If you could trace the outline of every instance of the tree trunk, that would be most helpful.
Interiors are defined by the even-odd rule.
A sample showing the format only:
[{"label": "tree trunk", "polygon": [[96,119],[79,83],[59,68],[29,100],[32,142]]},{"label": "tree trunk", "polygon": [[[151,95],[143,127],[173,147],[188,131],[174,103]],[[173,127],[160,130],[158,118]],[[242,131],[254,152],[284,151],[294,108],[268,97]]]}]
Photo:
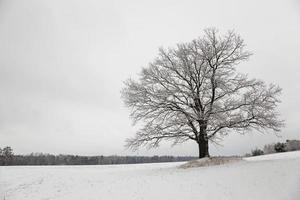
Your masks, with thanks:
[{"label": "tree trunk", "polygon": [[200,134],[197,143],[198,143],[199,153],[199,158],[209,157],[209,147],[207,135],[206,131],[207,127],[207,120],[198,120],[200,128]]},{"label": "tree trunk", "polygon": [[198,143],[199,153],[199,158],[209,157],[209,146],[208,141],[203,139],[204,140],[200,140]]}]

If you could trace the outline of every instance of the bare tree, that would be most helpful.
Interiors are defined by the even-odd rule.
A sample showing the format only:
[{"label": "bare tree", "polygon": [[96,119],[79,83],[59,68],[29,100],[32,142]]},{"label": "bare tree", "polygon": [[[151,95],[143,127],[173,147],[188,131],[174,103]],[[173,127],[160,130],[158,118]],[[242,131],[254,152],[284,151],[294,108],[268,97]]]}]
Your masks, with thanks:
[{"label": "bare tree", "polygon": [[122,97],[125,103],[131,110],[131,114],[134,124],[141,122],[143,126],[134,137],[127,140],[127,147],[135,149],[141,146],[157,147],[163,139],[172,140],[175,144],[190,140],[196,141],[199,149],[199,158],[209,156],[209,141],[215,142],[231,131],[242,133],[254,129],[262,132],[269,128],[277,133],[284,124],[279,118],[275,108],[279,102],[278,96],[282,89],[273,84],[267,85],[261,80],[247,78],[247,76],[236,71],[236,65],[248,59],[251,53],[243,49],[245,45],[241,37],[232,31],[222,36],[215,28],[205,29],[204,36],[190,42],[178,44],[175,48],[166,49],[160,49],[158,57],[145,68],[143,68],[138,81],[130,79],[125,82],[125,87],[122,91]]}]

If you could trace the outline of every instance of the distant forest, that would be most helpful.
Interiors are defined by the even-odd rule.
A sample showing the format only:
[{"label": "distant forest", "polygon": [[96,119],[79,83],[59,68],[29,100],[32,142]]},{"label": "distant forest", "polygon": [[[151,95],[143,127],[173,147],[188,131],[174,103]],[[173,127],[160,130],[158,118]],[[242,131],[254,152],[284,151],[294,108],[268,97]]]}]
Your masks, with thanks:
[{"label": "distant forest", "polygon": [[152,157],[144,156],[114,156],[116,155],[110,156],[89,156],[67,155],[55,155],[39,153],[32,153],[28,155],[14,155],[13,151],[11,147],[6,147],[2,149],[0,147],[0,166],[13,165],[101,165],[124,164],[150,163],[169,162],[173,162],[186,161],[196,159],[196,157],[186,156],[150,156]]},{"label": "distant forest", "polygon": [[[89,156],[67,155],[56,155],[40,153],[32,153],[28,155],[14,155],[12,147],[5,147],[0,149],[0,166],[11,165],[101,165],[124,164],[151,163],[168,162],[174,162],[187,161],[195,159],[198,159],[198,157],[186,156],[128,156],[119,156],[115,155],[109,156]],[[250,153],[244,156],[255,156],[274,153],[290,151],[295,151],[300,150],[300,140],[286,140],[286,142],[273,143],[265,145],[263,149],[256,148]]]}]

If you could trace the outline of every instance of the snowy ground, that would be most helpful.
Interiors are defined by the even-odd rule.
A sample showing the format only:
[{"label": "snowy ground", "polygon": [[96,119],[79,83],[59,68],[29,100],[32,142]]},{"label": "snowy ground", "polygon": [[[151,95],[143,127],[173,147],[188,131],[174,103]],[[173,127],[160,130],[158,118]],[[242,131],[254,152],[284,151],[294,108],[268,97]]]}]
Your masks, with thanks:
[{"label": "snowy ground", "polygon": [[222,165],[206,167],[182,169],[177,167],[183,163],[146,164],[130,165],[96,166],[46,166],[0,167],[0,200],[107,200],[112,200],[116,199],[121,200],[152,200],[156,199],[186,200],[190,199],[217,200],[248,200],[300,200],[300,151],[247,158],[242,161]]}]

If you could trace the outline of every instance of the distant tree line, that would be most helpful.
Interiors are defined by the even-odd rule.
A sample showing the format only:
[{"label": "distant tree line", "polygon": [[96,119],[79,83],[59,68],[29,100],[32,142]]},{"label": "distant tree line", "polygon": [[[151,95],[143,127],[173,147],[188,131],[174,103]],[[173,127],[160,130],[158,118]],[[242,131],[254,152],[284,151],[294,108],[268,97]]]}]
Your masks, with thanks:
[{"label": "distant tree line", "polygon": [[246,156],[256,156],[266,154],[278,153],[282,152],[295,151],[300,150],[300,140],[286,140],[286,142],[279,142],[265,145],[263,149],[255,148],[257,149],[252,150],[251,154],[247,154]]},{"label": "distant tree line", "polygon": [[172,162],[186,161],[196,159],[196,157],[186,156],[150,156],[152,157],[146,156],[115,156],[117,155],[109,156],[89,156],[67,155],[56,155],[40,153],[32,153],[28,155],[14,155],[11,147],[6,147],[2,149],[0,147],[0,165],[60,165],[101,165],[122,164],[126,164],[149,163]]}]

